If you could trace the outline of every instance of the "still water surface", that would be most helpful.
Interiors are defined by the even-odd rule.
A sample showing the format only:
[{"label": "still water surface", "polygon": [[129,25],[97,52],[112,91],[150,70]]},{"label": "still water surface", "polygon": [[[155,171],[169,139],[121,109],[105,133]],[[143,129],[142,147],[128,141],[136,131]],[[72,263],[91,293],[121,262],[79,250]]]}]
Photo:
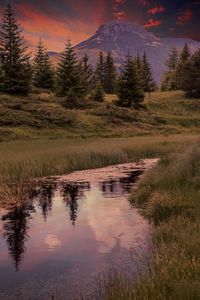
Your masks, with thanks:
[{"label": "still water surface", "polygon": [[126,171],[126,176],[97,182],[45,182],[34,191],[33,198],[28,205],[18,210],[10,211],[0,210],[0,300],[15,299],[50,299],[51,295],[58,293],[65,295],[65,299],[72,299],[81,291],[88,291],[94,283],[99,274],[114,266],[126,269],[130,264],[129,255],[132,250],[139,254],[148,247],[149,226],[137,209],[131,206],[128,200],[128,196],[131,188],[142,171]]}]

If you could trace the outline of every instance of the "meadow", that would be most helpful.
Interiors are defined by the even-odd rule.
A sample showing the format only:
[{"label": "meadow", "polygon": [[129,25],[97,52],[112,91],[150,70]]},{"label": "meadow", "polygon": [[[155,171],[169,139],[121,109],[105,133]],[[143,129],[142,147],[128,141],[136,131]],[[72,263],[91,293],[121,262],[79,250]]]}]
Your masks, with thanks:
[{"label": "meadow", "polygon": [[198,101],[187,99],[182,92],[153,92],[150,99],[147,95],[144,102],[144,106],[142,110],[137,110],[118,107],[112,104],[116,99],[116,95],[106,95],[106,101],[103,103],[87,100],[81,101],[77,103],[75,108],[71,108],[71,104],[67,101],[65,97],[56,97],[51,92],[43,90],[36,90],[27,97],[20,97],[10,96],[3,94],[0,95],[0,142],[15,141],[21,140],[28,141],[38,139],[76,139],[100,137],[104,138],[121,137],[129,137],[145,135],[155,135],[188,134],[199,133],[200,115],[200,106]]},{"label": "meadow", "polygon": [[[178,154],[172,153],[164,157],[156,167],[148,173],[146,177],[142,179],[137,190],[133,192],[130,200],[133,204],[138,206],[142,212],[149,220],[153,226],[153,250],[150,254],[145,273],[138,266],[138,281],[134,284],[128,281],[120,274],[116,273],[102,281],[99,291],[103,299],[116,300],[121,299],[158,300],[188,300],[200,298],[200,273],[199,230],[200,224],[199,220],[200,208],[199,200],[200,196],[200,154],[199,147],[200,143],[199,141]],[[133,261],[133,265],[138,262]]]},{"label": "meadow", "polygon": [[30,186],[36,178],[59,175],[82,169],[94,168],[131,161],[137,161],[143,158],[161,158],[160,162],[140,183],[136,195],[135,190],[130,201],[139,207],[144,214],[154,226],[153,237],[153,248],[146,272],[140,276],[136,284],[126,282],[122,276],[104,280],[103,285],[103,299],[139,299],[143,300],[168,299],[200,299],[199,271],[200,267],[199,240],[198,236],[200,207],[199,203],[200,191],[200,155],[198,138],[200,119],[200,106],[198,101],[186,99],[181,92],[157,92],[152,94],[151,98],[146,98],[143,111],[124,109],[113,106],[114,97],[107,94],[106,103],[87,103],[87,108],[68,109],[65,104],[65,99],[57,99],[50,93],[34,94],[28,99],[23,97],[19,105],[18,98],[2,95],[0,97],[0,193],[0,206],[9,207],[19,206],[29,199]]}]

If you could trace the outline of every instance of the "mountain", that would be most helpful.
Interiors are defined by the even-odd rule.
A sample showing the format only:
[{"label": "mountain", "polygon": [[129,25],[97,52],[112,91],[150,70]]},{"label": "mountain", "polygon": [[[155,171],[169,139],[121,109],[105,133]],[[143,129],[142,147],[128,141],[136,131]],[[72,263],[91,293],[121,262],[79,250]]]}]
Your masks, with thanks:
[{"label": "mountain", "polygon": [[[182,49],[185,43],[187,43],[191,50],[191,52],[195,52],[200,46],[200,42],[189,39],[177,38],[158,38],[152,33],[144,29],[142,26],[129,22],[116,21],[107,24],[101,25],[93,36],[86,40],[78,44],[75,48],[78,58],[81,58],[86,53],[90,56],[90,61],[93,65],[95,64],[100,50],[102,50],[105,54],[109,51],[111,51],[117,67],[120,67],[125,57],[128,53],[132,55],[142,54],[145,50],[152,66],[155,79],[159,84],[162,74],[165,69],[165,62],[168,56],[168,52],[172,46],[176,46],[180,50]],[[54,63],[58,61],[60,55],[55,53],[52,57]]]}]

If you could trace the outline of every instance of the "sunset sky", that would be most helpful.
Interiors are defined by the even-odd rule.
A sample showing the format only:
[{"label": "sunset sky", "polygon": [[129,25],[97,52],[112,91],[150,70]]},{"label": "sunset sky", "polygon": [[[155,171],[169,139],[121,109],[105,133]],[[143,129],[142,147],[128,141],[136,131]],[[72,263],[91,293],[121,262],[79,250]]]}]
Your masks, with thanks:
[{"label": "sunset sky", "polygon": [[67,38],[70,37],[74,45],[78,43],[92,35],[100,24],[115,20],[125,20],[134,22],[142,25],[148,30],[154,32],[157,36],[164,37],[185,37],[200,40],[200,0],[55,0],[16,0],[10,1],[4,0],[0,0],[0,13],[2,14],[5,4],[9,3],[13,4],[15,10],[19,21],[25,30],[25,36],[32,49],[40,36],[50,51],[59,51],[63,50],[63,46]]}]

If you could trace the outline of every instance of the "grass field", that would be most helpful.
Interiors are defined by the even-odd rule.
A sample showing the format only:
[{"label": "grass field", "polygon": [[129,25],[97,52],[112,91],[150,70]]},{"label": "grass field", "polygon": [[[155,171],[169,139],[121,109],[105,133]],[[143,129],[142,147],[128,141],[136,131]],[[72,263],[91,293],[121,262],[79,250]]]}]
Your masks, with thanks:
[{"label": "grass field", "polygon": [[0,141],[25,140],[39,139],[44,138],[48,139],[69,138],[108,137],[128,137],[142,135],[176,134],[183,133],[187,134],[200,132],[200,105],[198,101],[185,98],[182,92],[160,92],[152,93],[151,99],[147,96],[144,103],[144,109],[139,111],[116,107],[112,102],[117,99],[115,95],[107,95],[105,103],[100,103],[92,101],[86,101],[83,110],[82,103],[79,108],[73,109],[66,108],[66,99],[56,97],[48,91],[36,91],[28,97],[17,97],[0,94]]},{"label": "grass field", "polygon": [[99,167],[147,158],[161,157],[160,164],[140,183],[136,197],[131,199],[141,210],[154,226],[153,239],[153,252],[145,276],[141,276],[136,285],[129,284],[121,278],[114,278],[114,284],[106,281],[103,290],[105,300],[131,299],[146,300],[181,300],[200,299],[200,272],[199,231],[200,223],[199,219],[200,211],[200,154],[198,136],[200,129],[200,105],[198,101],[185,99],[181,92],[175,92],[153,93],[151,98],[146,97],[143,110],[137,111],[115,107],[112,103],[116,96],[107,95],[106,103],[95,103],[87,102],[87,108],[71,109],[65,107],[65,99],[55,97],[50,93],[46,92],[33,94],[28,98],[22,98],[0,95],[0,205],[6,207],[21,206],[29,197],[29,187],[33,179],[44,176],[65,174],[75,170]]},{"label": "grass field", "polygon": [[123,300],[127,299],[142,300],[183,300],[200,299],[200,243],[199,234],[200,222],[199,218],[200,214],[200,149],[199,151],[200,141],[184,150],[182,154],[173,154],[169,155],[160,161],[159,165],[152,170],[141,182],[136,194],[132,196],[131,201],[143,210],[144,214],[154,226],[153,237],[153,250],[151,254],[145,274],[140,273],[138,282],[135,284],[128,283],[121,275],[114,274],[113,277],[104,281],[104,287],[100,289],[104,292],[103,299],[110,300]]}]

